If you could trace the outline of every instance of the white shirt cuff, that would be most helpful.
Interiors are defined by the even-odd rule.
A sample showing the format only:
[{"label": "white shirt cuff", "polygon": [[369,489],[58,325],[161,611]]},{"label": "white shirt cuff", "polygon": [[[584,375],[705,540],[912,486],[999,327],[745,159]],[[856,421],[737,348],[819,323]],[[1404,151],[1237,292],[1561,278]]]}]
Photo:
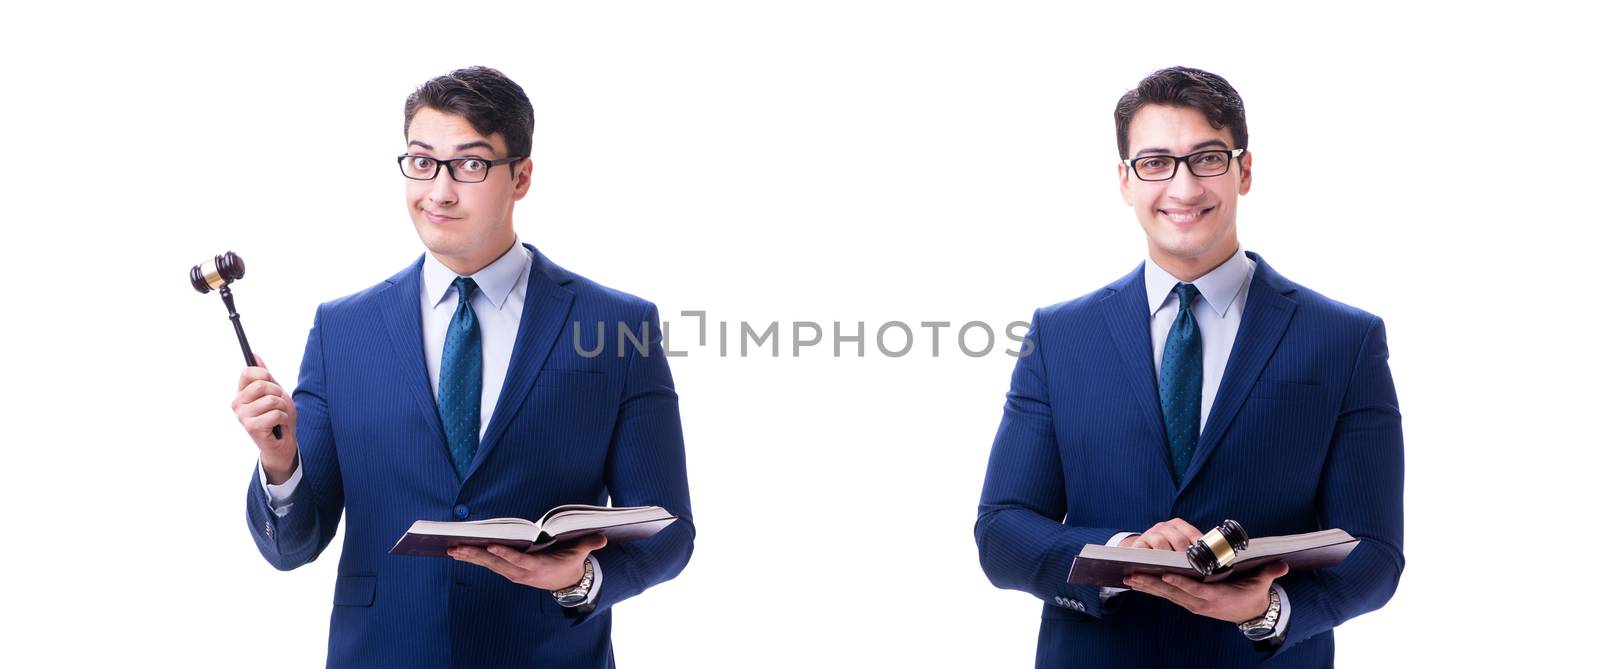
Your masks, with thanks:
[{"label": "white shirt cuff", "polygon": [[285,517],[292,506],[292,497],[300,482],[302,475],[302,466],[297,456],[294,472],[284,483],[275,485],[270,483],[258,458],[258,474],[263,487],[268,497],[269,507],[277,517]]},{"label": "white shirt cuff", "polygon": [[1290,615],[1290,603],[1285,590],[1281,585],[1275,583],[1271,586],[1278,593],[1280,604],[1280,609],[1279,616],[1273,631],[1273,636],[1278,636],[1283,634],[1286,629]]},{"label": "white shirt cuff", "polygon": [[[1099,597],[1103,603],[1113,596],[1122,592],[1126,592],[1129,588],[1100,587]],[[1110,546],[1117,546],[1128,537],[1141,534],[1137,532],[1119,532],[1112,537],[1105,545]]]}]

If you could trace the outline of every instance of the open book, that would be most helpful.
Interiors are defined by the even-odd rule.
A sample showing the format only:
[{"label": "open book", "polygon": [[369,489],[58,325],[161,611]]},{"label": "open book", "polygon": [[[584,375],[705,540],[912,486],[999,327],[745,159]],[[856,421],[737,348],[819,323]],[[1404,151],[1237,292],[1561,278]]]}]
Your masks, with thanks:
[{"label": "open book", "polygon": [[535,521],[518,518],[499,518],[477,521],[416,521],[390,550],[389,554],[431,557],[447,557],[450,548],[460,545],[485,546],[497,544],[513,547],[526,552],[537,552],[593,534],[602,534],[612,543],[650,538],[678,518],[659,506],[633,507],[607,507],[584,505],[562,505],[552,509]]},{"label": "open book", "polygon": [[1230,567],[1204,578],[1189,562],[1184,553],[1177,551],[1119,547],[1094,544],[1086,545],[1074,559],[1068,578],[1068,583],[1094,585],[1105,587],[1126,587],[1123,580],[1128,574],[1141,573],[1159,575],[1177,573],[1208,582],[1224,581],[1253,572],[1256,568],[1278,560],[1286,561],[1291,571],[1331,567],[1340,564],[1360,541],[1341,529],[1329,529],[1305,534],[1250,538],[1247,548],[1238,551]]}]

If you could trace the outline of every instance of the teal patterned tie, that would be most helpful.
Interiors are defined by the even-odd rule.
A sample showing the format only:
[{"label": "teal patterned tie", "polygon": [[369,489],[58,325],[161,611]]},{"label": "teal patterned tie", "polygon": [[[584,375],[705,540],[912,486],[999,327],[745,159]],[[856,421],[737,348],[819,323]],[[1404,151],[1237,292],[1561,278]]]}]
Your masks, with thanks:
[{"label": "teal patterned tie", "polygon": [[1160,398],[1173,470],[1172,475],[1175,483],[1181,482],[1197,444],[1200,428],[1201,391],[1203,375],[1203,351],[1201,337],[1192,309],[1198,290],[1193,284],[1179,283],[1175,288],[1179,298],[1179,311],[1169,330],[1164,349],[1159,384]]},{"label": "teal patterned tie", "polygon": [[439,380],[438,406],[452,462],[459,477],[464,479],[473,459],[479,440],[482,369],[481,334],[471,303],[471,296],[476,286],[471,278],[459,277],[452,283],[458,293],[458,304],[447,331],[442,356]]}]

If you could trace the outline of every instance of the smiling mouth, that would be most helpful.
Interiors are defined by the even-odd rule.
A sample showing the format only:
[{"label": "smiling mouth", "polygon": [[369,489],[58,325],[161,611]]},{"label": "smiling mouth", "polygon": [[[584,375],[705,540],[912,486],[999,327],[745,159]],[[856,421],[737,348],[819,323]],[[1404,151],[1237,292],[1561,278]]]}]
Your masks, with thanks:
[{"label": "smiling mouth", "polygon": [[451,217],[438,214],[425,210],[423,210],[426,217],[432,222],[437,223],[441,223],[453,220],[459,220],[455,217]]},{"label": "smiling mouth", "polygon": [[1158,211],[1174,224],[1183,225],[1191,224],[1213,211],[1215,206],[1198,209],[1191,209],[1180,211],[1175,211],[1163,209]]}]

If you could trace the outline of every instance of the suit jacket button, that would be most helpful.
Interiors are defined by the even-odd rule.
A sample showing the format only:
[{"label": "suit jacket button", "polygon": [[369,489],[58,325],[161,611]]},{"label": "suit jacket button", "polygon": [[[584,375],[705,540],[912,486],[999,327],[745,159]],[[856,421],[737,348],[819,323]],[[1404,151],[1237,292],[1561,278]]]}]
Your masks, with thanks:
[{"label": "suit jacket button", "polygon": [[453,508],[453,515],[456,520],[464,520],[468,518],[469,514],[469,509],[466,505],[458,504]]}]

